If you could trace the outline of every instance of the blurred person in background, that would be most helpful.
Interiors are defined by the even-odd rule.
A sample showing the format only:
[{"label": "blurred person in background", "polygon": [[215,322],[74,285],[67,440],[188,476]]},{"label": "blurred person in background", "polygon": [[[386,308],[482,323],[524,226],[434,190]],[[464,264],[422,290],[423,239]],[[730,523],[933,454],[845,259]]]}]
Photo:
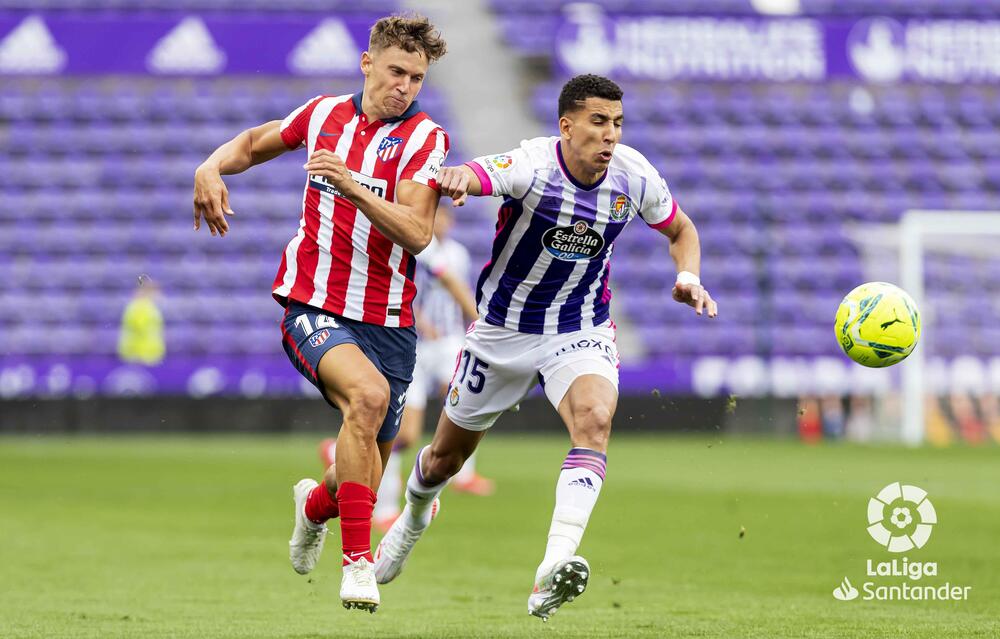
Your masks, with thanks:
[{"label": "blurred person in background", "polygon": [[[400,452],[418,442],[423,426],[427,399],[444,397],[456,367],[456,359],[460,353],[467,325],[479,318],[474,298],[468,283],[470,257],[467,249],[448,235],[453,222],[451,209],[441,206],[435,219],[434,240],[418,257],[418,261],[432,277],[421,288],[415,308],[418,332],[417,363],[407,397],[399,435],[394,448]],[[375,512],[375,525],[385,531],[400,514],[403,480],[399,455],[390,457],[379,491]],[[453,489],[479,495],[493,494],[494,482],[476,473],[474,455],[469,458],[450,484]],[[441,277],[447,273],[457,280],[457,290],[451,289]]]},{"label": "blurred person in background", "polygon": [[283,347],[295,368],[319,389],[326,401],[344,413],[334,465],[327,469],[321,484],[307,477],[293,486],[294,524],[288,555],[294,571],[306,575],[317,565],[325,540],[328,520],[340,517],[343,575],[339,594],[344,607],[374,612],[380,603],[371,550],[372,514],[383,468],[399,428],[400,415],[415,363],[416,333],[413,322],[415,256],[430,243],[439,195],[437,176],[449,150],[448,135],[416,103],[430,64],[445,55],[447,45],[426,17],[393,15],[378,20],[371,28],[368,50],[360,55],[363,89],[354,95],[316,96],[284,118],[246,130],[214,152],[195,172],[194,229],[204,219],[212,235],[224,237],[230,228],[226,217],[233,214],[222,175],[236,174],[294,149],[307,148],[306,182],[299,228],[284,252],[272,295],[286,310],[281,326]]},{"label": "blurred person in background", "polygon": [[949,407],[961,438],[967,443],[977,445],[985,443],[987,439],[987,430],[986,425],[977,412],[976,407],[972,397],[968,392],[956,391],[949,396]]},{"label": "blurred person in background", "polygon": [[838,440],[844,436],[845,428],[845,416],[842,398],[838,395],[829,395],[823,397],[820,401],[823,439]]},{"label": "blurred person in background", "polygon": [[160,364],[166,355],[163,315],[157,305],[159,294],[159,286],[146,276],[140,276],[138,285],[125,308],[122,316],[117,349],[120,359],[124,362],[152,366]]},{"label": "blurred person in background", "polygon": [[849,399],[849,409],[845,428],[847,438],[852,441],[861,443],[871,441],[874,429],[873,400],[870,395],[852,394]]},{"label": "blurred person in background", "polygon": [[990,435],[995,442],[1000,442],[1000,401],[995,393],[985,393],[978,396],[980,411],[984,422]]},{"label": "blurred person in background", "polygon": [[942,408],[941,399],[935,395],[930,393],[925,396],[925,402],[926,437],[928,442],[935,446],[942,447],[952,444],[956,438],[955,426],[951,423],[951,419]]},{"label": "blurred person in background", "polygon": [[822,440],[822,420],[819,401],[815,398],[810,396],[803,396],[798,399],[797,420],[797,428],[800,439],[804,442],[812,444],[817,443]]}]

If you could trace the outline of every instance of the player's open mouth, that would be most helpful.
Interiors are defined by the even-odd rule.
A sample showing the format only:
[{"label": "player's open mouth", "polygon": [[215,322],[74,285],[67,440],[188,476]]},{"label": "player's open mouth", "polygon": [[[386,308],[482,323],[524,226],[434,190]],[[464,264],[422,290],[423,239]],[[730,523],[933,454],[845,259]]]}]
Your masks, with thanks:
[{"label": "player's open mouth", "polygon": [[602,151],[599,155],[599,157],[604,161],[609,163],[612,158],[612,151],[608,150],[610,151]]}]

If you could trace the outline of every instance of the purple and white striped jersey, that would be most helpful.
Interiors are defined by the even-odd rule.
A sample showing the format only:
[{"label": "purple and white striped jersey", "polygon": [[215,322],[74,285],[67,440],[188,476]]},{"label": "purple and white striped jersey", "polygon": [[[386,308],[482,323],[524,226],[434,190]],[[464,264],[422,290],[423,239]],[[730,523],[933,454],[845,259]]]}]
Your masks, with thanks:
[{"label": "purple and white striped jersey", "polygon": [[418,292],[414,302],[414,309],[421,314],[426,322],[432,325],[439,334],[439,338],[452,337],[464,338],[467,328],[461,307],[450,292],[441,284],[439,277],[445,270],[466,284],[469,280],[470,256],[468,250],[460,243],[449,237],[440,240],[434,237],[426,248],[416,256],[418,265],[425,268],[418,269],[415,280],[418,286]]},{"label": "purple and white striped jersey", "polygon": [[503,196],[491,256],[477,282],[477,299],[480,315],[488,323],[525,333],[542,334],[565,333],[603,324],[609,319],[610,292],[608,281],[613,242],[636,214],[656,230],[671,224],[677,208],[666,184],[653,166],[637,151],[621,143],[616,146],[609,168],[598,182],[588,188],[575,180],[565,166],[558,137],[542,137],[523,141],[519,148],[503,154],[481,157],[467,163],[479,177],[485,195]]}]

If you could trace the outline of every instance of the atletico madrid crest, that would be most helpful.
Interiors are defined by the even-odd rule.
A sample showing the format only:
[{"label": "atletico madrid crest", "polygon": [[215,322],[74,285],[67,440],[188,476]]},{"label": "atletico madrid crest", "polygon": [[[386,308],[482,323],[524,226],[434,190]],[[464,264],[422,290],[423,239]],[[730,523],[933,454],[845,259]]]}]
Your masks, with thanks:
[{"label": "atletico madrid crest", "polygon": [[396,156],[402,142],[404,141],[403,138],[389,136],[384,138],[383,138],[379,145],[377,152],[378,155],[383,162],[387,162],[391,160]]},{"label": "atletico madrid crest", "polygon": [[317,348],[323,344],[327,341],[331,334],[328,329],[323,329],[320,331],[318,331],[311,335],[309,339],[309,343],[313,348]]}]

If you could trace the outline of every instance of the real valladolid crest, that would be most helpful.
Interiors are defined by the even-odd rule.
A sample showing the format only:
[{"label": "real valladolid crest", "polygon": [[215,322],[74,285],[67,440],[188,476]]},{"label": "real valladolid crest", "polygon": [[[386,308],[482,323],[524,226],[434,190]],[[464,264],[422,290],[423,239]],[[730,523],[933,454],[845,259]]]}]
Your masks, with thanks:
[{"label": "real valladolid crest", "polygon": [[[920,583],[925,577],[938,577],[938,563],[933,561],[917,561],[905,556],[888,560],[866,559],[865,574],[869,579],[861,584],[861,592],[851,584],[846,576],[833,592],[833,596],[840,601],[849,601],[860,598],[866,601],[919,601],[930,600],[963,601],[969,598],[973,586],[953,584],[949,581],[934,584]],[[918,487],[895,482],[883,488],[868,504],[868,534],[890,553],[903,553],[921,549],[928,541],[937,522],[937,514],[925,491]]]}]

